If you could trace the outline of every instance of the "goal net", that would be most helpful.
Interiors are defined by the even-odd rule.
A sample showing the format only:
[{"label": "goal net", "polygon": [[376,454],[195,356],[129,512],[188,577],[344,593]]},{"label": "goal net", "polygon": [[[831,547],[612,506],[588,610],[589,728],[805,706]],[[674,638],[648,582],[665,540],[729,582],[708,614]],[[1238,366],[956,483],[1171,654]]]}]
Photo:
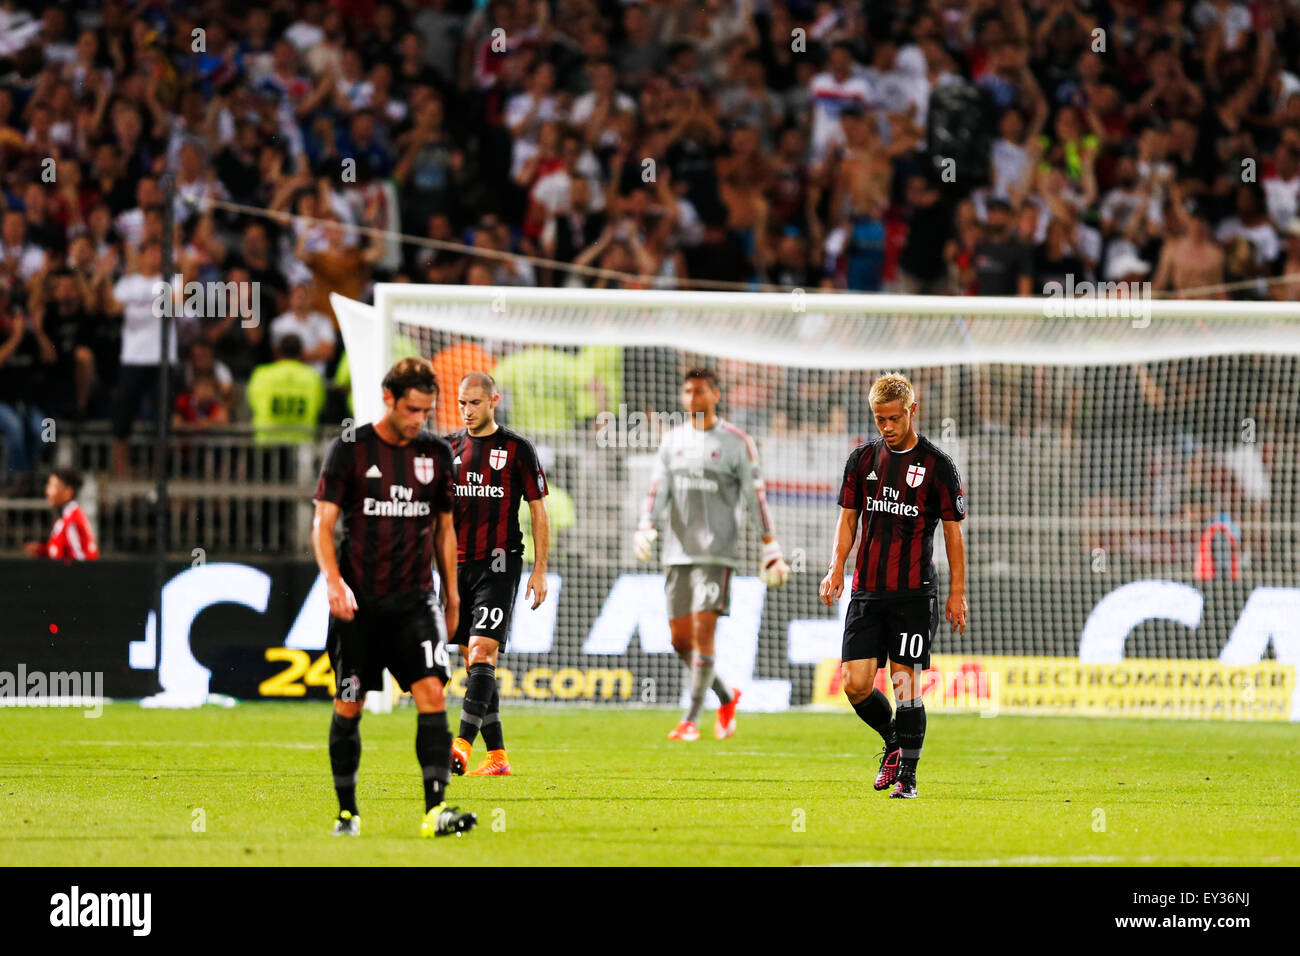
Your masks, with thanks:
[{"label": "goal net", "polygon": [[[1300,720],[1294,668],[1300,661],[1300,566],[1296,512],[1300,459],[1300,326],[1289,304],[1131,300],[1120,289],[1092,299],[1026,299],[497,288],[387,284],[377,286],[373,307],[334,297],[351,365],[356,419],[370,421],[382,414],[380,379],[394,358],[414,353],[434,360],[442,389],[432,427],[445,434],[459,427],[454,399],[460,375],[477,368],[494,375],[503,394],[498,420],[532,438],[550,480],[550,598],[535,612],[519,601],[500,673],[505,699],[613,705],[677,703],[685,692],[684,669],[670,646],[660,555],[638,565],[631,542],[659,441],[667,429],[686,420],[680,405],[682,372],[693,365],[712,366],[722,382],[721,415],[756,441],[772,519],[793,573],[786,587],[768,591],[757,578],[760,537],[747,528],[728,615],[718,622],[717,672],[743,691],[742,709],[778,710],[801,705],[844,706],[837,668],[847,596],[836,609],[822,606],[816,594],[830,559],[840,480],[849,451],[876,433],[867,397],[872,380],[888,370],[906,373],[918,391],[920,431],[948,450],[963,476],[969,512],[965,526],[970,627],[960,635],[941,620],[923,690],[928,707],[999,712]],[[941,603],[948,594],[944,537],[935,532]],[[463,693],[463,668],[450,688]]]}]

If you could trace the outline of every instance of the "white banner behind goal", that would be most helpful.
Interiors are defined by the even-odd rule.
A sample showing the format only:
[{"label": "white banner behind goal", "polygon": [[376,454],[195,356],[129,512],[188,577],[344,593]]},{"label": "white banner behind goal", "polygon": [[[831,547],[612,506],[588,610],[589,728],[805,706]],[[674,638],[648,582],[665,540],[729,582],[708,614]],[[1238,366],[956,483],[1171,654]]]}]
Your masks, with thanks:
[{"label": "white banner behind goal", "polygon": [[[495,376],[503,392],[502,420],[537,443],[551,479],[553,606],[518,612],[504,663],[507,698],[617,704],[676,702],[681,691],[681,669],[669,646],[660,567],[636,564],[630,540],[659,436],[678,420],[682,371],[707,364],[721,376],[724,416],[757,441],[777,531],[795,570],[789,587],[769,593],[756,579],[758,536],[748,533],[746,565],[718,639],[719,673],[745,690],[744,706],[766,709],[839,702],[837,664],[842,618],[816,601],[816,587],[828,564],[840,476],[851,448],[874,432],[866,391],[881,371],[903,371],[917,386],[921,431],[950,451],[966,479],[970,628],[963,637],[941,625],[926,691],[928,705],[990,711],[1300,719],[1294,671],[1300,660],[1300,567],[1296,515],[1300,454],[1300,323],[1291,304],[1127,300],[1112,296],[1087,300],[561,290],[389,284],[377,286],[373,308],[333,296],[350,360],[357,420],[378,418],[382,372],[401,354],[432,358],[441,383],[437,431],[454,429],[457,378],[480,365]],[[947,594],[941,538],[934,548]]]}]

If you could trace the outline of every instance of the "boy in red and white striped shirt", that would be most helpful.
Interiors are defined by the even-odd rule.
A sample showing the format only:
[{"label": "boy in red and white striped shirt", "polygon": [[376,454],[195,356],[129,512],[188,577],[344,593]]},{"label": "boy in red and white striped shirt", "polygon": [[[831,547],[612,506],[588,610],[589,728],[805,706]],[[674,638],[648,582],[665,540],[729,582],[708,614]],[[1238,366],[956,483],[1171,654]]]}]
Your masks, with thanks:
[{"label": "boy in red and white striped shirt", "polygon": [[26,552],[33,557],[62,560],[66,563],[98,559],[99,554],[96,540],[83,511],[75,499],[84,482],[80,472],[72,468],[59,468],[50,475],[45,488],[45,498],[58,514],[48,542],[29,542],[25,547]]}]

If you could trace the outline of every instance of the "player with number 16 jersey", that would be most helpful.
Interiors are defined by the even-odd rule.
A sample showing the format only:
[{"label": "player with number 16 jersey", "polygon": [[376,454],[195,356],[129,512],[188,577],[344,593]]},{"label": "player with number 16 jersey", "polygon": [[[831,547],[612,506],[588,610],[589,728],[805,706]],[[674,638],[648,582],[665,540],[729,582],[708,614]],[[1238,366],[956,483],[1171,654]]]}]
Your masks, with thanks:
[{"label": "player with number 16 jersey", "polygon": [[[328,452],[316,491],[312,541],[319,568],[326,581],[330,611],[327,643],[337,687],[329,739],[330,760],[340,809],[334,830],[335,836],[359,836],[361,824],[355,792],[361,747],[359,727],[365,692],[382,689],[385,668],[413,695],[417,709],[416,752],[425,785],[424,836],[460,835],[474,827],[476,816],[446,805],[444,795],[450,772],[450,733],[446,721],[444,688],[450,677],[445,631],[455,627],[458,612],[451,451],[445,440],[422,430],[437,401],[437,379],[429,362],[411,357],[396,363],[383,380],[385,416],[335,440]],[[435,561],[444,584],[445,618],[434,597],[432,570]],[[343,528],[341,546],[336,552],[333,529],[341,517]]]}]

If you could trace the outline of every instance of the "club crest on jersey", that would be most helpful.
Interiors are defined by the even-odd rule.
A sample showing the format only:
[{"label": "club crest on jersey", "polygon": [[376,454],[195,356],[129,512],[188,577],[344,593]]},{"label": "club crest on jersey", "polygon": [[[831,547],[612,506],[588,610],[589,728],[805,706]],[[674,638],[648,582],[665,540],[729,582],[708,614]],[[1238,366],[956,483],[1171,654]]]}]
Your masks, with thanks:
[{"label": "club crest on jersey", "polygon": [[498,448],[491,451],[489,457],[489,463],[494,470],[501,470],[506,464],[508,455],[506,450]]},{"label": "club crest on jersey", "polygon": [[433,458],[426,456],[417,456],[414,460],[414,470],[415,476],[421,484],[427,484],[433,480],[435,470]]},{"label": "club crest on jersey", "polygon": [[909,487],[916,488],[921,484],[925,476],[926,470],[923,466],[910,465],[906,474],[906,482]]},{"label": "club crest on jersey", "polygon": [[715,448],[711,450],[710,456],[711,460],[716,462],[720,460],[722,456],[722,452],[720,448]]}]

